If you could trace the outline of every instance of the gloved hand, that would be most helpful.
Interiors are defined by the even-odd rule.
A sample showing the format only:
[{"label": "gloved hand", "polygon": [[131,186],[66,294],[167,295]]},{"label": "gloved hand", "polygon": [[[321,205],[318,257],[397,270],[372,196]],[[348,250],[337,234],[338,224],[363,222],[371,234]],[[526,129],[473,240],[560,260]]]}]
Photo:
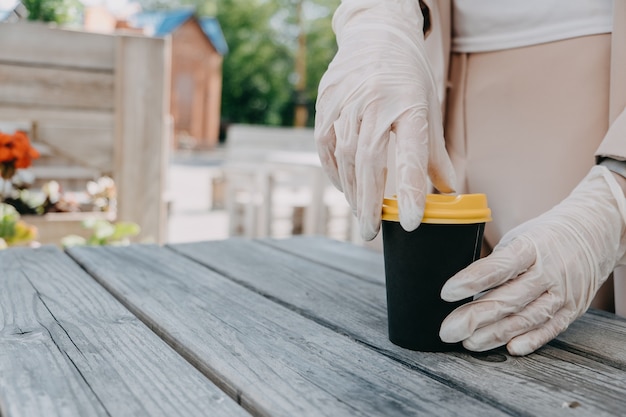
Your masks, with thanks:
[{"label": "gloved hand", "polygon": [[434,186],[446,193],[454,191],[454,171],[444,146],[441,110],[434,78],[427,60],[422,29],[423,19],[418,0],[343,0],[333,18],[333,29],[337,36],[338,51],[320,82],[316,111],[315,136],[322,165],[334,185],[343,192],[358,220],[362,237],[367,240],[374,239],[380,227],[381,210],[387,171],[387,149],[391,130],[396,134],[397,193],[401,224],[408,231],[415,229],[421,223],[429,176]]},{"label": "gloved hand", "polygon": [[593,168],[570,195],[557,206],[540,216],[521,225],[507,233],[489,256],[475,262],[448,280],[440,293],[445,301],[460,300],[488,290],[483,296],[454,310],[442,323],[439,335],[444,342],[462,342],[468,350],[483,351],[506,344],[511,355],[527,355],[554,338],[587,310],[595,294],[617,264],[623,264],[626,250],[626,203],[623,192],[613,175],[604,167],[598,166]]}]

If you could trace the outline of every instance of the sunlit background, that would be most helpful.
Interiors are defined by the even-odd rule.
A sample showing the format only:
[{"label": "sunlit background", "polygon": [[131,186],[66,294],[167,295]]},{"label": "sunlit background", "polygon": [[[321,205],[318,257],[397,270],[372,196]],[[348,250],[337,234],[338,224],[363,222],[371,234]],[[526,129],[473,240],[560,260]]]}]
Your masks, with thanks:
[{"label": "sunlit background", "polygon": [[[0,38],[0,65],[17,78],[6,77],[4,92],[0,87],[0,107],[7,109],[0,117],[0,131],[26,130],[41,157],[33,160],[31,168],[18,170],[13,178],[0,181],[4,203],[14,204],[25,218],[38,227],[38,243],[56,243],[63,232],[80,234],[75,225],[46,236],[53,215],[81,212],[95,197],[87,189],[96,189],[102,178],[112,178],[120,199],[136,180],[109,163],[121,158],[116,149],[105,149],[104,142],[89,148],[90,136],[109,143],[152,140],[144,136],[150,128],[146,123],[164,123],[162,156],[141,153],[139,167],[162,157],[166,163],[151,175],[163,175],[159,203],[163,205],[162,233],[141,233],[136,240],[155,240],[162,243],[225,238],[236,235],[285,237],[296,234],[320,234],[344,240],[356,240],[351,215],[343,196],[328,183],[320,168],[313,137],[317,85],[337,49],[330,19],[340,0],[21,0],[0,0]],[[133,71],[132,66],[142,64],[139,50],[125,63],[117,51],[111,68],[88,69],[87,78],[106,71],[106,82],[114,86],[111,92],[85,85],[76,101],[55,101],[54,96],[64,92],[39,89],[38,82],[63,88],[64,81],[75,89],[84,77],[73,71],[80,66],[80,48],[57,43],[74,38],[113,40],[114,49],[133,37],[162,39],[167,59],[155,73],[165,73],[162,98],[167,115],[159,122],[140,122],[146,111],[140,103],[126,110],[128,119],[136,120],[141,132],[130,138],[120,138],[119,96],[131,92],[135,85],[119,84],[119,72]],[[22,57],[18,42],[10,43],[13,35],[30,32],[43,34],[34,42],[38,48],[61,48],[48,63],[43,57]],[[106,105],[83,103],[95,94],[112,93],[112,114]],[[109,223],[125,220],[141,224],[142,216],[135,214],[122,220],[117,213],[104,216]],[[134,201],[136,214],[144,203],[147,213],[155,202]],[[65,81],[42,80],[58,72],[69,78]],[[114,155],[97,154],[98,146]],[[31,83],[26,74],[32,73],[38,81]],[[120,201],[118,208],[131,205]],[[146,97],[139,92],[136,101]]]}]

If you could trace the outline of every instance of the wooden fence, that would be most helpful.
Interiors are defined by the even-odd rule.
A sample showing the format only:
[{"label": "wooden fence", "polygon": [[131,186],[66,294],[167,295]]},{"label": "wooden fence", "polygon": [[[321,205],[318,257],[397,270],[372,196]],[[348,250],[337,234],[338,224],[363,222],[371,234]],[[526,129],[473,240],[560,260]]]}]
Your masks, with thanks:
[{"label": "wooden fence", "polygon": [[[108,35],[56,29],[41,24],[21,22],[0,24],[0,121],[29,123],[32,139],[44,152],[44,156],[35,162],[33,170],[38,180],[60,180],[69,186],[105,175],[111,176],[115,181],[118,194],[116,220],[137,222],[143,228],[140,238],[160,243],[165,240],[166,207],[163,199],[166,170],[167,144],[169,135],[167,109],[169,98],[169,40],[132,35]],[[41,240],[51,244],[58,236],[46,235],[46,224],[39,222]]]}]

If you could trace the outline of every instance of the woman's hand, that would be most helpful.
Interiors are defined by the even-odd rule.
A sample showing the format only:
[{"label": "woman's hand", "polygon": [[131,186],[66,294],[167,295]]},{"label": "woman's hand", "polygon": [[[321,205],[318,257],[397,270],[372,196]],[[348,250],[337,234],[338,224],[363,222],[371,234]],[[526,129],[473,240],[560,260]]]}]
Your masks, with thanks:
[{"label": "woman's hand", "polygon": [[489,256],[477,261],[448,280],[442,289],[441,296],[445,301],[456,301],[487,291],[479,298],[454,310],[442,323],[439,335],[444,342],[462,342],[468,350],[485,351],[505,344],[512,355],[528,355],[554,338],[587,310],[596,292],[618,264],[623,264],[626,250],[626,198],[614,175],[604,167],[595,167],[569,196],[554,208],[540,216],[523,224],[507,233]]},{"label": "woman's hand", "polygon": [[422,29],[423,19],[418,0],[344,0],[334,15],[333,28],[337,36],[338,51],[320,83],[316,111],[315,136],[322,165],[335,186],[343,192],[359,222],[362,238],[372,240],[380,230],[381,210],[387,171],[387,148],[391,132],[395,132],[397,147],[396,166],[388,168],[397,170],[397,193],[401,224],[407,230],[414,230],[421,222],[428,186],[428,177],[441,192],[453,192],[455,179],[452,165],[445,149],[440,105],[433,75],[427,60]]}]

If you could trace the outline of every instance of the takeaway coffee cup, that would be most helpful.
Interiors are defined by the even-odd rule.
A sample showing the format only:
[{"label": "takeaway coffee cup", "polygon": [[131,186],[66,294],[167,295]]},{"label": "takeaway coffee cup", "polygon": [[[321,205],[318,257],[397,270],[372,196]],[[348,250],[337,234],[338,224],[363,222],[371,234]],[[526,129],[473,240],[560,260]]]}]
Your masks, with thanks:
[{"label": "takeaway coffee cup", "polygon": [[485,194],[468,194],[456,196],[429,194],[426,200],[424,217],[420,226],[412,232],[405,231],[399,223],[397,199],[384,199],[382,218],[383,244],[386,282],[389,340],[395,344],[412,350],[427,351],[446,351],[460,349],[460,344],[443,343],[439,337],[440,326],[445,317],[453,310],[471,299],[450,303],[441,299],[440,292],[446,280],[478,258],[480,253],[485,222],[492,220]]}]

